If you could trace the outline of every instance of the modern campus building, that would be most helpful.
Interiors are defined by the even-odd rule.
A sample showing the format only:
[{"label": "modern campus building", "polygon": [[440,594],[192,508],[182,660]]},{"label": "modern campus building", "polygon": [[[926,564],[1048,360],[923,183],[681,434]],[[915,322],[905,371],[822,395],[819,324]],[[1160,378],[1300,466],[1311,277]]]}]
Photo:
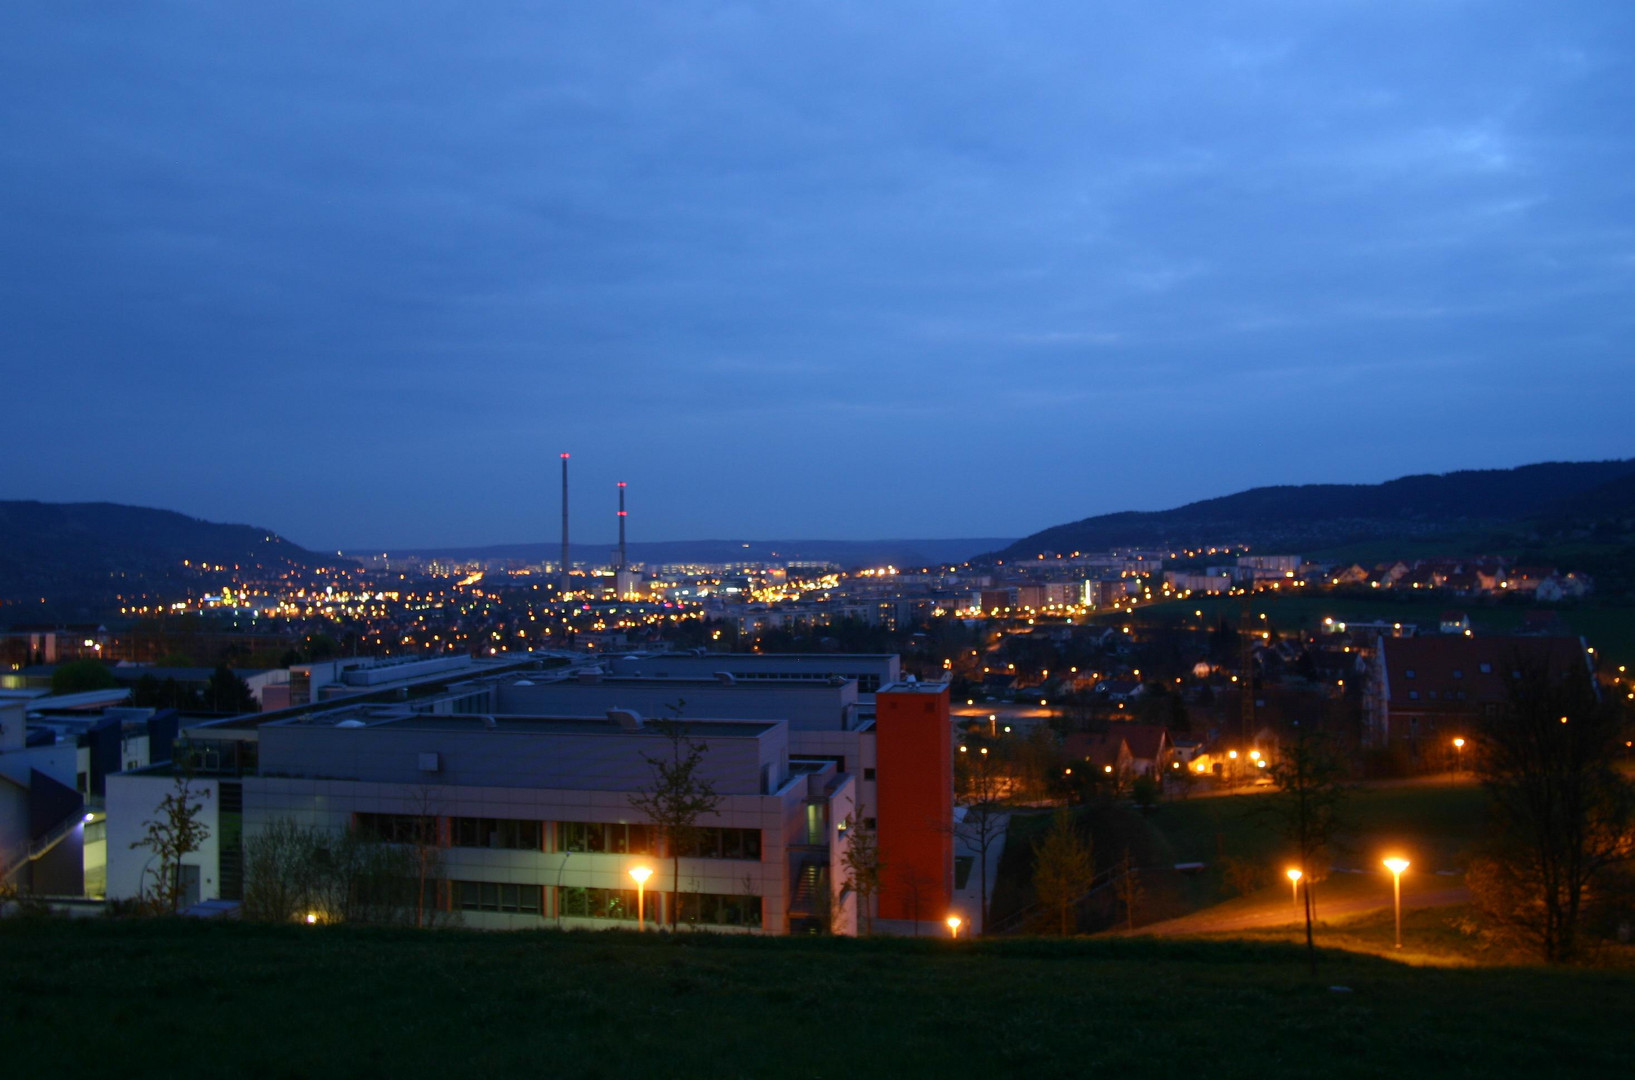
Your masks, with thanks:
[{"label": "modern campus building", "polygon": [[[890,924],[940,923],[952,894],[950,729],[947,685],[896,681],[897,657],[838,657],[828,672],[813,658],[714,656],[650,657],[643,675],[622,676],[595,670],[521,671],[515,663],[402,700],[338,701],[193,728],[187,733],[195,772],[190,784],[211,839],[184,860],[183,884],[191,899],[243,897],[243,845],[280,820],[338,833],[351,829],[394,840],[434,837],[443,881],[435,902],[473,927],[626,926],[636,918],[636,889],[629,870],[646,866],[649,918],[691,925],[772,933],[808,931],[826,923],[846,933],[857,926],[857,898],[845,885],[848,824],[876,826],[884,873],[877,913]],[[652,762],[673,752],[662,721],[675,717],[703,750],[703,773],[722,799],[681,861],[679,883],[633,799],[654,782]],[[175,780],[172,768],[158,766],[109,778],[109,897],[138,895],[151,868],[129,845]],[[866,696],[845,667],[880,680]],[[636,667],[638,658],[619,658],[614,669]],[[678,883],[680,910],[670,910]]]}]

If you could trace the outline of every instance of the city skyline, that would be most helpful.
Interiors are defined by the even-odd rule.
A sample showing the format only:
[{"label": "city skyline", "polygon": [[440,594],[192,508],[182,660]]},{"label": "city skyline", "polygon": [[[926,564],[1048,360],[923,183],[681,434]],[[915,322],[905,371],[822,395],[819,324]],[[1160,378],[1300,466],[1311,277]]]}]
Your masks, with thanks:
[{"label": "city skyline", "polygon": [[707,5],[609,5],[540,18],[368,5],[280,14],[167,8],[92,19],[60,8],[9,14],[0,83],[11,101],[3,190],[14,224],[0,240],[1,348],[12,369],[2,450],[15,466],[0,498],[121,502],[267,526],[314,550],[549,542],[556,534],[558,453],[573,453],[576,537],[612,535],[614,483],[630,483],[631,540],[1016,536],[1097,513],[1162,509],[1272,483],[1378,483],[1401,475],[1631,456],[1620,406],[1635,387],[1627,297],[1634,286],[1628,10],[1616,4],[1338,5],[1318,11],[1265,2],[1221,12],[1101,12],[1071,6],[795,6],[764,12]]}]

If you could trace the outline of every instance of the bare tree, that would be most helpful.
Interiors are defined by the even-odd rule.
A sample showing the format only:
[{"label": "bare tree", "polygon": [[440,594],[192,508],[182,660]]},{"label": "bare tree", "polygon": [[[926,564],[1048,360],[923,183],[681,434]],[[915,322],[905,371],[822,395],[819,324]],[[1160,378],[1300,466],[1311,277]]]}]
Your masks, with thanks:
[{"label": "bare tree", "polygon": [[673,930],[678,922],[681,890],[680,861],[683,851],[693,845],[698,833],[697,819],[717,810],[723,798],[701,771],[707,746],[689,739],[686,725],[680,718],[686,702],[682,700],[670,707],[673,717],[666,721],[653,721],[652,725],[669,741],[669,753],[657,757],[642,755],[652,773],[649,785],[629,797],[631,808],[645,815],[653,825],[661,847],[661,854],[672,861],[672,891],[670,899],[670,922]]},{"label": "bare tree", "polygon": [[1058,916],[1059,932],[1064,936],[1071,934],[1076,922],[1074,903],[1092,887],[1095,871],[1091,841],[1075,826],[1070,811],[1064,807],[1055,812],[1050,831],[1035,844],[1034,887],[1040,904]]},{"label": "bare tree", "polygon": [[1001,837],[1007,817],[1007,781],[1000,774],[987,748],[970,744],[961,746],[956,761],[956,799],[966,812],[954,826],[956,837],[975,851],[978,864],[980,899],[980,917],[982,932],[986,932],[989,913],[989,895],[987,887],[987,871],[988,855],[993,843]]},{"label": "bare tree", "polygon": [[1126,850],[1118,865],[1118,875],[1115,880],[1115,890],[1125,914],[1128,931],[1133,932],[1135,915],[1137,908],[1145,898],[1145,892],[1141,884],[1139,870],[1130,851]]},{"label": "bare tree", "polygon": [[1507,707],[1482,725],[1476,766],[1491,801],[1494,836],[1485,855],[1473,863],[1469,879],[1479,904],[1498,922],[1534,947],[1548,964],[1572,960],[1580,950],[1580,920],[1595,887],[1609,869],[1635,855],[1631,824],[1635,819],[1635,790],[1612,766],[1620,741],[1619,718],[1612,703],[1600,701],[1587,674],[1521,669],[1518,662]]},{"label": "bare tree", "polygon": [[1337,828],[1346,793],[1343,768],[1326,739],[1310,730],[1310,724],[1294,721],[1294,737],[1267,771],[1280,791],[1263,805],[1279,822],[1284,837],[1294,846],[1303,888],[1308,963],[1313,975],[1317,971],[1314,938],[1314,884],[1327,873],[1327,848]]},{"label": "bare tree", "polygon": [[861,816],[862,803],[843,820],[847,843],[841,861],[845,876],[844,883],[856,896],[861,935],[866,936],[872,933],[873,900],[880,890],[882,866],[879,859],[878,836],[874,829],[866,827]]},{"label": "bare tree", "polygon": [[158,860],[158,867],[144,872],[143,899],[153,910],[166,915],[178,912],[183,894],[181,869],[184,856],[199,849],[211,833],[198,819],[203,807],[190,790],[191,774],[186,768],[178,768],[173,791],[162,799],[157,808],[158,816],[144,823],[146,833],[143,839],[131,843],[131,849],[149,848]]},{"label": "bare tree", "polygon": [[434,902],[430,913],[426,904],[428,887],[435,890],[442,877],[443,847],[438,789],[435,785],[421,784],[412,798],[414,825],[411,848],[416,890],[414,899],[415,921],[416,928],[424,928],[431,924],[438,909]]}]

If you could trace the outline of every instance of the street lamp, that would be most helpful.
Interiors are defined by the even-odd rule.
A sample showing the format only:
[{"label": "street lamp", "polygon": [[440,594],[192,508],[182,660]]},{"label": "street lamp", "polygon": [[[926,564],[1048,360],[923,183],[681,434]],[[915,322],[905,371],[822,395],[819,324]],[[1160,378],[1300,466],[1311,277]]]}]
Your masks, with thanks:
[{"label": "street lamp", "polygon": [[646,866],[637,866],[630,869],[629,873],[638,885],[638,926],[639,932],[644,932],[645,928],[644,909],[644,890],[645,882],[652,874],[651,868]]},{"label": "street lamp", "polygon": [[1383,860],[1384,865],[1393,873],[1395,906],[1395,929],[1396,933],[1395,948],[1401,949],[1401,898],[1400,881],[1402,873],[1410,866],[1409,861],[1400,857],[1394,857]]},{"label": "street lamp", "polygon": [[1299,906],[1299,883],[1304,873],[1298,868],[1291,867],[1286,870],[1286,876],[1291,883],[1293,904],[1298,908]]},{"label": "street lamp", "polygon": [[1462,750],[1465,743],[1465,739],[1461,737],[1456,737],[1451,741],[1456,751],[1456,771],[1462,772]]},{"label": "street lamp", "polygon": [[959,929],[962,924],[962,920],[958,915],[950,914],[945,921],[950,930],[951,938],[957,939]]}]

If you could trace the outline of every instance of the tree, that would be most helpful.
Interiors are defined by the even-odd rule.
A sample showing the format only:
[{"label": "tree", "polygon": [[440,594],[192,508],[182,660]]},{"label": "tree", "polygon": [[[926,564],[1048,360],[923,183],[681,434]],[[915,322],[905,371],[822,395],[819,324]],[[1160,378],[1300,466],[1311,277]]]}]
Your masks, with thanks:
[{"label": "tree", "polygon": [[1050,831],[1035,845],[1034,886],[1040,905],[1058,915],[1060,933],[1064,936],[1071,934],[1076,926],[1075,902],[1092,887],[1095,876],[1092,842],[1074,825],[1070,810],[1064,807],[1056,810]]},{"label": "tree", "polygon": [[880,890],[882,865],[879,860],[878,836],[874,829],[866,827],[860,814],[862,808],[860,803],[856,810],[847,814],[843,822],[847,843],[841,858],[845,884],[855,894],[861,934],[866,936],[872,933],[872,919],[873,899]]},{"label": "tree", "polygon": [[[426,783],[418,788],[414,796],[414,826],[410,846],[411,860],[416,889],[414,900],[415,924],[417,928],[425,928],[431,924],[427,909],[428,887],[435,889],[442,876],[442,843],[437,788]],[[433,903],[430,914],[435,914],[437,906]]]},{"label": "tree", "polygon": [[1140,875],[1131,852],[1126,850],[1118,865],[1118,873],[1115,879],[1115,890],[1125,914],[1128,931],[1133,932],[1135,912],[1138,906],[1146,897],[1140,881]]},{"label": "tree", "polygon": [[143,898],[153,911],[171,915],[178,911],[183,894],[181,870],[183,856],[198,850],[211,833],[198,819],[204,804],[195,800],[190,788],[190,775],[184,770],[177,773],[173,791],[162,799],[157,807],[158,817],[144,822],[145,838],[131,843],[131,849],[149,848],[158,860],[158,866],[145,869],[142,888]]},{"label": "tree", "polygon": [[1567,962],[1579,954],[1581,915],[1610,869],[1634,855],[1635,790],[1612,766],[1620,744],[1619,718],[1612,703],[1599,700],[1588,677],[1577,673],[1561,678],[1546,669],[1527,670],[1517,665],[1507,706],[1483,722],[1476,755],[1477,769],[1490,799],[1493,836],[1486,853],[1472,863],[1470,881],[1478,903],[1499,923],[1536,949],[1547,963]]},{"label": "tree", "polygon": [[413,846],[385,842],[354,830],[337,833],[279,818],[248,838],[244,846],[245,889],[243,915],[250,920],[285,922],[311,917],[319,921],[385,925],[407,925],[429,921],[418,899],[426,893],[419,884]]},{"label": "tree", "polygon": [[1007,787],[988,748],[971,745],[961,745],[957,756],[955,773],[957,801],[964,810],[963,816],[957,818],[954,828],[956,837],[975,852],[978,863],[980,898],[981,932],[985,932],[988,923],[989,897],[987,886],[988,851],[1001,834],[1007,819]]},{"label": "tree", "polygon": [[225,663],[221,663],[214,670],[209,680],[205,693],[206,705],[211,711],[240,714],[257,711],[257,706],[252,693],[245,680],[234,673]]},{"label": "tree", "polygon": [[1278,821],[1285,839],[1293,845],[1303,888],[1308,963],[1313,974],[1317,971],[1314,938],[1314,885],[1327,871],[1327,848],[1337,828],[1346,793],[1343,766],[1325,738],[1310,730],[1311,724],[1294,721],[1294,738],[1285,746],[1281,755],[1267,770],[1279,791],[1264,804]]},{"label": "tree", "polygon": [[116,688],[119,684],[105,664],[98,660],[84,659],[62,664],[53,671],[51,678],[51,694],[64,695],[90,691]]},{"label": "tree", "polygon": [[321,888],[317,853],[328,835],[315,827],[300,825],[288,819],[278,819],[245,840],[243,847],[244,884],[243,914],[246,919],[268,922],[292,922],[314,908]]},{"label": "tree", "polygon": [[642,755],[651,770],[651,783],[629,798],[632,808],[648,817],[655,829],[660,845],[660,855],[672,861],[672,892],[670,898],[670,919],[672,930],[677,926],[681,895],[680,862],[683,851],[693,845],[697,836],[699,817],[715,812],[722,800],[710,780],[701,773],[707,747],[688,738],[687,725],[680,719],[686,702],[682,699],[670,708],[672,719],[651,722],[651,726],[669,741],[668,756]]}]

